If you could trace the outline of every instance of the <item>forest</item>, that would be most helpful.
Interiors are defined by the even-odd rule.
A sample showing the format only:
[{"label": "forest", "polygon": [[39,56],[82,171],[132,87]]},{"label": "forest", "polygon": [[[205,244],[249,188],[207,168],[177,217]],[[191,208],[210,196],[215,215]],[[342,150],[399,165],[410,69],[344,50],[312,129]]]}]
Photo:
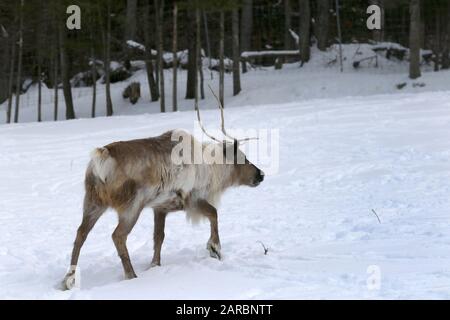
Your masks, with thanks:
[{"label": "forest", "polygon": [[[450,1],[440,0],[369,0],[191,0],[185,1],[163,0],[96,0],[60,1],[15,0],[0,2],[0,104],[7,101],[6,122],[20,122],[20,96],[32,85],[38,84],[39,92],[36,103],[38,121],[42,120],[41,89],[43,85],[54,91],[54,120],[58,119],[59,105],[63,105],[66,119],[76,119],[76,108],[72,95],[72,87],[92,87],[92,117],[96,116],[98,108],[106,108],[106,116],[114,115],[114,107],[110,92],[110,84],[128,79],[137,68],[135,61],[144,61],[152,101],[160,101],[160,112],[177,111],[177,91],[183,91],[185,99],[203,99],[205,94],[204,79],[217,72],[220,79],[219,98],[224,103],[224,73],[233,74],[233,94],[238,95],[245,87],[240,75],[257,65],[281,67],[283,63],[299,62],[299,73],[310,58],[312,46],[326,52],[333,44],[348,43],[380,43],[380,50],[384,50],[386,55],[410,61],[409,76],[412,80],[421,76],[420,67],[423,63],[432,64],[435,71],[450,68]],[[369,30],[366,26],[367,6],[377,4],[381,9],[381,30]],[[80,9],[81,29],[69,30],[65,24],[70,15],[66,8],[75,3]],[[98,81],[106,86],[106,101],[96,101],[96,86]],[[187,70],[186,88],[177,86],[177,74],[180,69]],[[173,69],[173,81],[169,88],[164,79],[164,69]],[[127,95],[139,95],[139,87],[131,85]],[[58,101],[58,89],[63,91],[64,104]],[[166,92],[171,92],[172,100],[166,101]]]}]

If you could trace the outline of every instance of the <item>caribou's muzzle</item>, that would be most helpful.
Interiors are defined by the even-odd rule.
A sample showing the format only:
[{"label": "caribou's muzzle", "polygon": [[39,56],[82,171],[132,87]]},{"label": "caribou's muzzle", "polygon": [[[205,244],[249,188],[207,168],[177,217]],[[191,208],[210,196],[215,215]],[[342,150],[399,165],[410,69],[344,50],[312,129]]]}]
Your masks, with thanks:
[{"label": "caribou's muzzle", "polygon": [[254,180],[252,186],[255,187],[259,185],[264,179],[264,175],[265,175],[263,171],[257,168],[256,174],[254,178]]}]

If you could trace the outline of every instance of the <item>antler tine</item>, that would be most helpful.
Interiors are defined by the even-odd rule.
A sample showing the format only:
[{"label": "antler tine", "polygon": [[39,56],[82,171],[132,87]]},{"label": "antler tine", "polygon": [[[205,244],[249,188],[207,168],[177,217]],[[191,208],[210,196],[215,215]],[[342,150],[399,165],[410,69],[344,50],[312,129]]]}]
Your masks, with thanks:
[{"label": "antler tine", "polygon": [[221,115],[221,129],[225,137],[226,137],[233,140],[238,142],[241,140],[236,139],[236,138],[229,135],[226,131],[225,126],[224,113],[224,109],[222,104],[220,100],[213,90],[212,89],[210,85],[208,83],[208,86],[210,90],[214,96],[218,103]]},{"label": "antler tine", "polygon": [[231,139],[236,142],[241,143],[239,142],[244,142],[252,140],[258,140],[258,138],[257,137],[251,138],[238,139],[229,135],[226,131],[225,126],[224,113],[224,109],[222,104],[220,100],[212,89],[210,85],[208,83],[208,86],[218,103],[221,114],[221,129],[224,135],[230,139]]},{"label": "antler tine", "polygon": [[205,134],[206,136],[215,141],[220,143],[223,142],[208,133],[204,127],[201,121],[199,108],[198,105],[198,101],[195,101],[195,107],[197,114],[197,119],[200,127]]}]

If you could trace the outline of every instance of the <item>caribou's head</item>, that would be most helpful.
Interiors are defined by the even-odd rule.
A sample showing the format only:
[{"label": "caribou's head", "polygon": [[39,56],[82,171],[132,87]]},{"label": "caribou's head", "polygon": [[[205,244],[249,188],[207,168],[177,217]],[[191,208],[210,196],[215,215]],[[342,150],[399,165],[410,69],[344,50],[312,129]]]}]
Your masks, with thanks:
[{"label": "caribou's head", "polygon": [[222,141],[211,135],[207,132],[202,123],[200,117],[200,113],[197,103],[195,107],[197,112],[198,124],[206,136],[223,146],[223,150],[224,160],[223,164],[233,166],[233,180],[238,185],[244,185],[252,187],[258,186],[264,179],[264,172],[261,170],[248,160],[246,156],[238,146],[243,142],[252,140],[257,138],[252,138],[236,139],[228,134],[225,128],[224,111],[223,106],[220,100],[211,88],[210,88],[218,103],[221,114],[221,130],[225,138],[226,139]]},{"label": "caribou's head", "polygon": [[225,164],[233,166],[234,181],[239,185],[244,185],[252,187],[258,186],[264,179],[264,172],[248,160],[246,156],[239,148],[239,142],[240,141],[236,140],[232,143],[225,142],[223,145]]}]

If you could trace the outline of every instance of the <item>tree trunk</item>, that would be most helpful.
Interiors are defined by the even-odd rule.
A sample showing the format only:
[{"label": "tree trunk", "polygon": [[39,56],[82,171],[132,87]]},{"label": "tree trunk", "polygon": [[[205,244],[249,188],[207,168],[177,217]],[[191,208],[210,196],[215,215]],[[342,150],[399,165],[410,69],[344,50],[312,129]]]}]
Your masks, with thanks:
[{"label": "tree trunk", "polygon": [[53,60],[54,68],[53,72],[54,72],[53,76],[54,94],[54,121],[58,121],[58,105],[59,99],[58,94],[58,72],[59,74],[58,65],[58,54],[57,39],[55,39],[54,51],[54,55]]},{"label": "tree trunk", "polygon": [[40,122],[42,121],[42,89],[41,72],[42,74],[41,67],[41,62],[39,57],[38,60],[38,110],[37,121]]},{"label": "tree trunk", "polygon": [[8,72],[9,60],[10,60],[9,56],[10,52],[9,41],[8,36],[4,36],[2,40],[2,38],[1,34],[0,36],[0,52],[2,52],[3,53],[0,68],[0,104],[2,104],[8,97]]},{"label": "tree trunk", "polygon": [[[196,77],[197,84],[196,93],[198,96],[198,89],[200,89],[201,98],[201,99],[205,99],[204,92],[204,85],[203,68],[201,52],[201,21],[200,10],[198,7],[196,10],[196,64],[196,68],[198,71],[200,79],[200,88],[198,86],[198,77]],[[198,97],[195,98],[198,100]]]},{"label": "tree trunk", "polygon": [[55,0],[51,2],[52,15],[51,13],[52,21],[52,27],[56,31],[53,37],[51,38],[53,42],[52,45],[52,61],[53,73],[52,77],[54,96],[53,100],[54,104],[53,117],[54,121],[58,121],[58,112],[59,96],[58,84],[59,84],[58,80],[59,70],[58,66],[60,58],[58,50],[59,46],[59,23],[61,23],[58,17],[57,1]]},{"label": "tree trunk", "polygon": [[12,102],[13,93],[14,73],[15,67],[16,45],[16,39],[15,35],[13,35],[11,41],[12,48],[11,49],[10,65],[10,69],[8,85],[8,103],[6,117],[6,122],[9,123],[11,122]]},{"label": "tree trunk", "polygon": [[137,12],[137,0],[127,0],[126,14],[125,35],[125,41],[130,40],[136,40],[136,34]]},{"label": "tree trunk", "polygon": [[415,79],[421,76],[420,65],[420,36],[421,32],[420,9],[420,0],[410,0],[410,33],[409,37],[410,53],[409,78]]},{"label": "tree trunk", "polygon": [[113,116],[113,106],[111,97],[110,82],[110,56],[111,48],[110,50],[111,42],[111,0],[107,0],[107,20],[106,33],[105,56],[105,78],[106,100],[106,106],[107,116]]},{"label": "tree trunk", "polygon": [[220,71],[219,88],[219,99],[223,107],[225,106],[224,101],[224,69],[224,38],[225,28],[224,23],[225,17],[224,10],[220,11],[220,20],[219,47],[219,67]]},{"label": "tree trunk", "polygon": [[124,65],[128,70],[131,66],[131,62],[130,64],[132,50],[128,47],[127,42],[129,40],[136,40],[136,34],[137,12],[137,0],[127,0],[126,14],[126,18],[124,40],[124,45],[125,61]]},{"label": "tree trunk", "polygon": [[238,95],[241,90],[240,73],[240,59],[239,36],[239,13],[238,9],[233,9],[232,14],[232,40],[233,62],[233,96]]},{"label": "tree trunk", "polygon": [[443,16],[445,18],[446,24],[445,28],[444,45],[442,60],[442,69],[449,69],[450,67],[450,3],[447,3],[447,7],[445,12]]},{"label": "tree trunk", "polygon": [[213,80],[212,60],[211,54],[211,50],[209,34],[208,22],[206,13],[203,9],[202,12],[204,24],[205,32],[205,38],[206,42],[207,52],[209,63],[208,62],[209,67],[211,80]]},{"label": "tree trunk", "polygon": [[338,36],[339,44],[339,56],[340,68],[340,72],[343,72],[343,63],[342,44],[342,36],[341,32],[340,15],[340,9],[339,0],[336,0],[336,19]]},{"label": "tree trunk", "polygon": [[173,13],[173,41],[172,45],[173,59],[173,87],[172,94],[173,110],[174,112],[178,111],[177,102],[177,71],[178,66],[177,47],[177,31],[178,9],[177,4],[178,3],[174,2]]},{"label": "tree trunk", "polygon": [[329,12],[330,8],[329,4],[329,0],[317,0],[317,6],[318,16],[314,27],[317,40],[317,45],[319,50],[325,51],[328,45],[329,18]]},{"label": "tree trunk", "polygon": [[151,0],[147,0],[144,9],[144,34],[146,51],[145,52],[145,59],[148,82],[151,99],[151,101],[159,101],[159,90],[157,82],[156,82],[154,74],[155,72],[153,64],[153,58],[151,53],[151,49],[152,43],[150,33],[150,27],[149,23],[150,19],[149,14],[150,7],[149,2]]},{"label": "tree trunk", "polygon": [[435,72],[439,71],[440,60],[441,50],[440,41],[441,43],[441,38],[440,34],[441,24],[440,17],[441,9],[436,8],[434,11],[435,11],[435,39],[433,48],[434,64],[434,70]]},{"label": "tree trunk", "polygon": [[292,37],[289,30],[291,29],[292,23],[292,9],[291,5],[290,0],[284,0],[284,17],[285,15],[284,24],[284,47],[286,50],[290,50],[294,48],[294,43],[293,45]]},{"label": "tree trunk", "polygon": [[306,62],[308,62],[310,58],[310,23],[311,19],[310,14],[310,5],[309,0],[299,0],[299,10],[300,14],[299,29],[299,45],[300,55],[302,66]]},{"label": "tree trunk", "polygon": [[14,122],[17,123],[19,119],[19,107],[20,103],[21,85],[22,62],[23,48],[23,32],[24,0],[21,0],[20,16],[19,35],[19,41],[18,64],[17,70],[16,87],[16,96],[15,107]]},{"label": "tree trunk", "polygon": [[67,54],[65,46],[65,40],[66,34],[65,27],[61,21],[59,24],[58,30],[59,34],[60,56],[61,78],[63,87],[63,91],[66,107],[66,118],[67,120],[71,119],[75,119],[75,114],[74,110],[72,94],[68,68],[69,68],[67,60]]},{"label": "tree trunk", "polygon": [[[91,73],[93,85],[92,92],[92,98],[91,113],[91,117],[95,119],[96,113],[96,88],[97,78],[96,59],[95,54],[94,43],[92,43],[91,46],[91,64],[92,62],[91,69]],[[93,40],[93,34],[92,36],[92,42]]]},{"label": "tree trunk", "polygon": [[[251,43],[253,28],[253,0],[243,0],[242,11],[241,36],[240,41],[241,51],[243,52],[252,50]],[[247,66],[246,61],[242,61],[242,72],[245,73],[247,72]]]},{"label": "tree trunk", "polygon": [[[200,12],[198,8],[196,8],[195,11],[195,20],[196,30],[195,35],[196,33],[196,38],[195,49],[196,47],[195,54],[195,58],[196,56],[195,63],[195,67],[198,73],[199,72],[200,58],[200,43],[199,45],[200,37],[199,31],[200,27]],[[198,108],[199,94],[199,79],[196,73],[195,82],[195,108]]]},{"label": "tree trunk", "polygon": [[154,0],[155,10],[155,18],[157,35],[158,43],[158,61],[159,81],[160,103],[160,110],[163,114],[165,111],[165,96],[164,79],[163,56],[163,38],[162,34],[163,24],[163,17],[161,13],[163,8],[164,2],[159,0]]},{"label": "tree trunk", "polygon": [[[186,94],[185,99],[195,99],[195,80],[197,76],[196,61],[196,39],[194,29],[195,31],[195,16],[192,15],[193,10],[188,10],[188,32],[186,32],[187,36],[188,48],[188,56],[187,75]],[[193,1],[191,0],[188,2],[192,5]]]},{"label": "tree trunk", "polygon": [[377,42],[381,42],[384,41],[384,22],[385,18],[384,17],[385,13],[384,6],[384,0],[370,0],[370,4],[379,6],[381,10],[381,28],[380,30],[374,29],[372,32],[373,36],[373,40]]}]

